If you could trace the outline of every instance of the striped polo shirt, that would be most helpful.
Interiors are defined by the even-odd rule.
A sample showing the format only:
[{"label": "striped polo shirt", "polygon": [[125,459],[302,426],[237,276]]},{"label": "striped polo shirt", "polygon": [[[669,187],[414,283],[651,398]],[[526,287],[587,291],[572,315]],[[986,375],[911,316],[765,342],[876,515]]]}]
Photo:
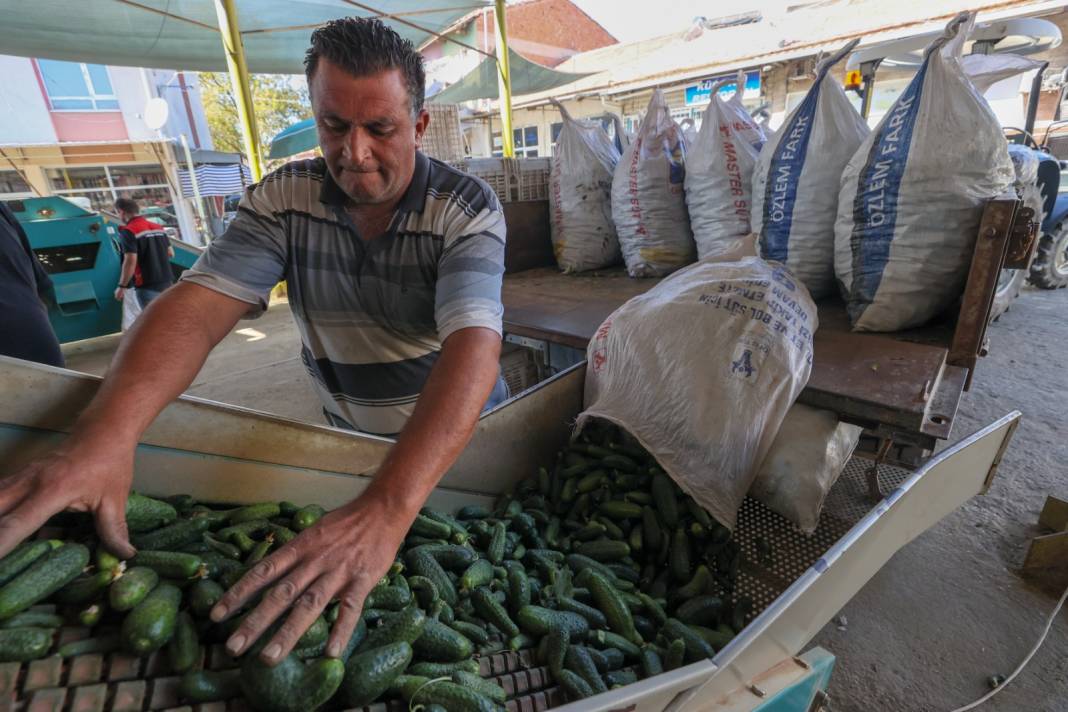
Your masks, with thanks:
[{"label": "striped polo shirt", "polygon": [[[301,356],[331,424],[381,435],[398,434],[412,411],[445,339],[460,328],[483,327],[501,333],[503,309],[500,296],[504,265],[505,224],[498,198],[484,182],[417,152],[413,177],[386,232],[368,241],[361,238],[345,209],[346,196],[333,180],[322,158],[290,162],[247,190],[226,233],[215,240],[182,278],[250,304],[249,317],[259,316],[266,308],[273,286],[285,279],[290,304],[303,343]],[[508,394],[500,378],[490,404],[503,400]]]}]

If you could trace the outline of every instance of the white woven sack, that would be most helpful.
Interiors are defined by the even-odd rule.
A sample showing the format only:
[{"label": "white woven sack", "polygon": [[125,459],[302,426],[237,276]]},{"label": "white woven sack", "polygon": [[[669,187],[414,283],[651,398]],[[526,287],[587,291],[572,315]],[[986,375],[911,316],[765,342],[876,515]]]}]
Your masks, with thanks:
[{"label": "white woven sack", "polygon": [[678,484],[724,526],[734,529],[737,511],[773,441],[784,416],[808,380],[812,356],[812,336],[817,327],[816,307],[805,289],[783,266],[753,256],[727,262],[705,259],[662,280],[655,288],[623,304],[601,325],[589,346],[583,410],[578,419],[578,430],[591,418],[605,419],[621,427],[636,438]]},{"label": "white woven sack", "polygon": [[631,277],[650,277],[666,275],[692,262],[696,251],[690,229],[683,190],[685,167],[685,145],[680,128],[672,119],[662,91],[656,90],[635,136],[623,153],[614,173],[612,188],[612,213],[627,270]]},{"label": "white woven sack", "polygon": [[949,23],[944,33],[927,48],[924,61],[912,81],[851,159],[842,176],[835,230],[835,273],[843,291],[854,331],[893,331],[922,325],[952,305],[960,296],[968,272],[984,204],[1005,191],[1013,184],[1013,168],[998,120],[961,68],[959,56],[973,18],[964,12]]},{"label": "white woven sack", "polygon": [[840,182],[845,167],[870,132],[830,70],[853,50],[860,38],[849,43],[817,66],[815,82],[799,105],[789,114],[778,133],[769,139],[760,153],[752,179],[752,230],[758,233],[762,256],[785,264],[806,286],[814,298],[818,299],[836,291],[834,276],[834,231]]}]

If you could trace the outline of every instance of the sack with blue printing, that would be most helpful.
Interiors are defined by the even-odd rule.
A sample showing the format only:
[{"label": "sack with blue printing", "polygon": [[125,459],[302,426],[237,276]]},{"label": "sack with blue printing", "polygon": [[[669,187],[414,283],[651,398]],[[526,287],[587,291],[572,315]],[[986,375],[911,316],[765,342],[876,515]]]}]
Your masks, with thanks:
[{"label": "sack with blue printing", "polygon": [[566,274],[602,268],[619,262],[621,255],[611,210],[611,190],[614,171],[620,156],[615,144],[599,122],[574,120],[563,106],[557,103],[563,122],[555,153],[551,160],[550,183],[550,227],[554,253],[558,265]]},{"label": "sack with blue printing", "polygon": [[842,177],[835,231],[835,273],[844,294],[851,323],[855,331],[894,331],[922,325],[951,306],[960,297],[969,269],[984,204],[1011,187],[1015,175],[998,119],[961,68],[960,53],[974,17],[964,12],[949,23],[944,33],[927,48],[923,63],[907,87],[847,165]]},{"label": "sack with blue printing", "polygon": [[683,189],[685,170],[685,143],[681,129],[672,118],[662,92],[656,89],[636,134],[617,164],[613,178],[611,200],[612,213],[628,274],[633,277],[657,277],[666,275],[694,261],[696,251],[690,227]]},{"label": "sack with blue printing", "polygon": [[712,88],[709,104],[703,115],[701,127],[692,146],[687,146],[685,189],[687,207],[699,259],[717,255],[731,248],[736,241],[750,233],[750,204],[752,176],[763,134],[741,104],[745,73],[739,73],[734,94],[727,102],[719,96],[719,89],[730,81],[717,82]]},{"label": "sack with blue printing", "polygon": [[667,277],[647,292],[624,303],[603,322],[588,346],[583,411],[576,422],[579,432],[591,418],[611,421],[633,435],[682,489],[702,505],[719,522],[732,530],[741,504],[778,434],[784,417],[808,381],[818,320],[816,307],[804,287],[783,266],[738,252],[701,260]]},{"label": "sack with blue printing", "polygon": [[764,258],[782,262],[805,284],[814,299],[836,292],[834,277],[834,233],[840,183],[844,169],[870,132],[868,127],[830,71],[839,62],[859,43],[859,37],[817,65],[814,83],[800,104],[790,113],[777,133],[769,138],[759,156],[752,180],[752,231],[758,235],[761,254]]}]

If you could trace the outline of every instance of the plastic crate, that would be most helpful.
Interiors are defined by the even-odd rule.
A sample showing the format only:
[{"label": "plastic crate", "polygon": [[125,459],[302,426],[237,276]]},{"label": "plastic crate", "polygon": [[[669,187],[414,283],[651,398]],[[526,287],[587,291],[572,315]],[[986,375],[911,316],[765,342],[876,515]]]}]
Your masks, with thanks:
[{"label": "plastic crate", "polygon": [[508,387],[510,395],[515,395],[538,383],[539,379],[538,369],[533,357],[533,353],[529,349],[513,344],[503,344],[500,362],[502,375]]},{"label": "plastic crate", "polygon": [[421,148],[423,152],[430,156],[446,162],[457,161],[463,159],[465,152],[459,117],[459,107],[455,104],[439,104],[431,103],[426,107],[430,115],[430,122],[424,135]]},{"label": "plastic crate", "polygon": [[549,186],[550,158],[475,158],[452,162],[456,167],[483,180],[494,190],[501,202],[511,202],[548,200]]}]

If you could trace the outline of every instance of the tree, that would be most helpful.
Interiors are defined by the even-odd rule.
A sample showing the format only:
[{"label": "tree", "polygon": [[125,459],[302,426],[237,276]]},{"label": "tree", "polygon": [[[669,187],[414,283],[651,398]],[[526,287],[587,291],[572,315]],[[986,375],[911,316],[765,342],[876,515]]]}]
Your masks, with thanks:
[{"label": "tree", "polygon": [[[265,155],[271,139],[281,131],[294,123],[312,116],[310,101],[306,85],[290,76],[273,74],[250,75],[250,85],[260,142]],[[229,75],[225,73],[203,73],[199,74],[202,99],[215,150],[244,153],[245,149],[239,117]]]}]

